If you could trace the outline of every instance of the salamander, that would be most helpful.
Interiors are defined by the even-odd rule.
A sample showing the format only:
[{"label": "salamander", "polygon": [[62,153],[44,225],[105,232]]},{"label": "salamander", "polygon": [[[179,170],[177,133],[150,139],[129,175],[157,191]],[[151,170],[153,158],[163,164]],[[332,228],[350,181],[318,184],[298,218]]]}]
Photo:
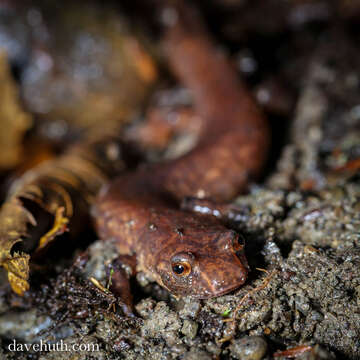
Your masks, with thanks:
[{"label": "salamander", "polygon": [[177,159],[160,163],[143,166],[134,171],[123,174],[101,190],[95,204],[93,213],[98,233],[102,239],[112,239],[116,241],[118,254],[122,256],[133,256],[136,260],[136,271],[143,271],[176,296],[190,296],[203,299],[221,295],[241,286],[247,278],[248,268],[243,246],[236,232],[227,228],[214,216],[192,213],[181,208],[181,202],[188,197],[194,197],[224,202],[246,189],[250,180],[257,176],[264,163],[269,143],[269,131],[265,118],[223,53],[219,52],[206,32],[197,15],[193,10],[186,9],[185,13],[179,10],[176,22],[167,28],[164,37],[164,48],[171,70],[193,94],[194,106],[202,121],[198,143],[191,151]]}]

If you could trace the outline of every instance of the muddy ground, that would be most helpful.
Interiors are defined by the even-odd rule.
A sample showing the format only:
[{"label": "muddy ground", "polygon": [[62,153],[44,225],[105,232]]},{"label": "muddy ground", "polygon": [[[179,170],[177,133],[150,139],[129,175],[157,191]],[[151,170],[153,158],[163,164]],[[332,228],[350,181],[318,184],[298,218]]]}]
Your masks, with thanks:
[{"label": "muddy ground", "polygon": [[[360,156],[360,51],[356,43],[358,36],[343,25],[349,21],[348,8],[344,8],[339,26],[332,17],[329,3],[312,1],[319,6],[316,26],[305,29],[292,18],[295,23],[274,30],[270,22],[257,32],[273,38],[292,31],[291,37],[281,41],[276,51],[285,56],[293,51],[289,61],[279,60],[275,80],[281,78],[285,94],[277,96],[281,101],[263,105],[271,121],[274,147],[263,179],[252,185],[250,192],[234,199],[232,212],[224,221],[243,236],[251,272],[245,285],[233,293],[209,300],[175,299],[143,274],[138,274],[133,283],[136,318],[126,318],[119,312],[113,313],[112,298],[99,292],[87,279],[94,277],[105,285],[109,278],[105,265],[116,256],[112,242],[93,241],[87,251],[88,258],[71,265],[74,259],[86,249],[75,249],[69,257],[58,261],[55,273],[43,284],[35,282],[30,292],[22,299],[3,289],[0,304],[1,359],[184,359],[263,359],[282,358],[281,351],[296,347],[298,359],[360,359],[360,170],[356,163]],[[38,342],[40,338],[49,342],[63,339],[66,344],[94,343],[99,345],[99,352],[63,352],[10,352],[7,347],[14,340],[27,343]],[[239,23],[230,21],[227,28],[214,31],[215,36],[234,47]],[[259,100],[270,72],[262,70],[248,80]],[[247,53],[234,51],[233,57],[239,65]],[[214,3],[208,16],[210,26],[214,26]],[[228,14],[231,1],[218,1],[225,7],[224,14]],[[321,5],[330,9],[326,16],[321,12]],[[250,19],[254,8],[244,11]],[[261,60],[253,57],[261,69]],[[311,350],[299,353],[309,345]],[[227,30],[232,23],[235,30]],[[253,31],[249,24],[247,32]]]}]

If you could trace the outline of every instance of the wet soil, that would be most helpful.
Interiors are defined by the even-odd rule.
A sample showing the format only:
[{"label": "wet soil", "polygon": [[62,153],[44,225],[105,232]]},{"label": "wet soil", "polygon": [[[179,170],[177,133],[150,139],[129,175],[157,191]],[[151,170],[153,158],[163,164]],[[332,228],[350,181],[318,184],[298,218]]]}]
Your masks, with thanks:
[{"label": "wet soil", "polygon": [[[200,301],[189,298],[176,299],[140,272],[132,283],[136,317],[128,318],[113,309],[114,297],[93,286],[88,278],[93,277],[105,286],[109,280],[108,265],[116,255],[113,242],[94,241],[75,263],[70,265],[80,252],[73,254],[72,259],[59,263],[55,272],[44,284],[35,283],[30,293],[22,300],[4,290],[0,299],[0,359],[70,359],[67,352],[9,352],[8,345],[16,338],[18,342],[63,341],[67,344],[98,344],[100,351],[72,353],[71,358],[80,360],[101,359],[272,359],[278,350],[277,359],[285,358],[280,351],[306,345],[311,346],[311,350],[297,353],[298,359],[360,359],[360,169],[351,165],[360,157],[360,64],[360,52],[356,45],[356,34],[351,38],[345,28],[330,26],[309,31],[315,38],[307,38],[308,28],[299,35],[295,30],[288,45],[281,41],[279,47],[289,52],[296,47],[289,61],[279,61],[275,79],[293,84],[288,92],[294,96],[279,96],[287,106],[265,108],[272,122],[274,145],[264,180],[252,185],[249,193],[234,199],[232,216],[226,219],[227,225],[243,235],[251,272],[245,285],[233,293],[213,299]],[[237,32],[244,34],[230,21],[228,26],[214,33],[219,37],[237,43]],[[257,73],[248,77],[256,95],[264,85],[263,77]],[[227,14],[230,6],[242,7],[246,1],[217,1],[217,5]],[[256,31],[279,34],[284,29],[272,28],[270,20]],[[332,14],[320,9],[318,23],[327,22]],[[296,17],[294,9],[293,23],[282,26],[293,28],[299,26],[300,16]],[[244,51],[233,56],[244,65]],[[344,5],[341,13],[347,20],[349,9]],[[254,5],[246,14],[256,13]],[[215,22],[209,14],[209,23]]]}]

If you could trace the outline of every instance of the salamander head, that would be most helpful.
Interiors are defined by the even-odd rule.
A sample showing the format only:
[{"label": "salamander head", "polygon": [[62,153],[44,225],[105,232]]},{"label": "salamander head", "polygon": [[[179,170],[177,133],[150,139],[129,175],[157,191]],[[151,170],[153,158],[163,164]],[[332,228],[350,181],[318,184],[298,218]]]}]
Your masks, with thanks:
[{"label": "salamander head", "polygon": [[233,231],[223,229],[220,233],[209,232],[200,242],[197,236],[189,237],[184,236],[181,240],[163,250],[158,256],[156,271],[159,278],[159,282],[173,294],[179,296],[189,296],[204,299],[222,295],[231,291],[242,285],[246,280],[248,269],[247,262],[243,250],[243,246],[239,242],[239,236]]}]

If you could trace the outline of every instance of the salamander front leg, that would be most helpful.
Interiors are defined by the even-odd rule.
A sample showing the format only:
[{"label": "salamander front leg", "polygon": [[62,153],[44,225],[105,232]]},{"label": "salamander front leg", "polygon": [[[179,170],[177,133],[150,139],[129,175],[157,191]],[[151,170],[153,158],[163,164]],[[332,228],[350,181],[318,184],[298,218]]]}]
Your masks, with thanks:
[{"label": "salamander front leg", "polygon": [[135,274],[136,264],[136,260],[135,256],[124,255],[120,255],[109,264],[108,269],[109,285],[109,289],[114,295],[118,300],[118,304],[126,316],[134,317],[133,298],[130,286],[130,278]]}]

